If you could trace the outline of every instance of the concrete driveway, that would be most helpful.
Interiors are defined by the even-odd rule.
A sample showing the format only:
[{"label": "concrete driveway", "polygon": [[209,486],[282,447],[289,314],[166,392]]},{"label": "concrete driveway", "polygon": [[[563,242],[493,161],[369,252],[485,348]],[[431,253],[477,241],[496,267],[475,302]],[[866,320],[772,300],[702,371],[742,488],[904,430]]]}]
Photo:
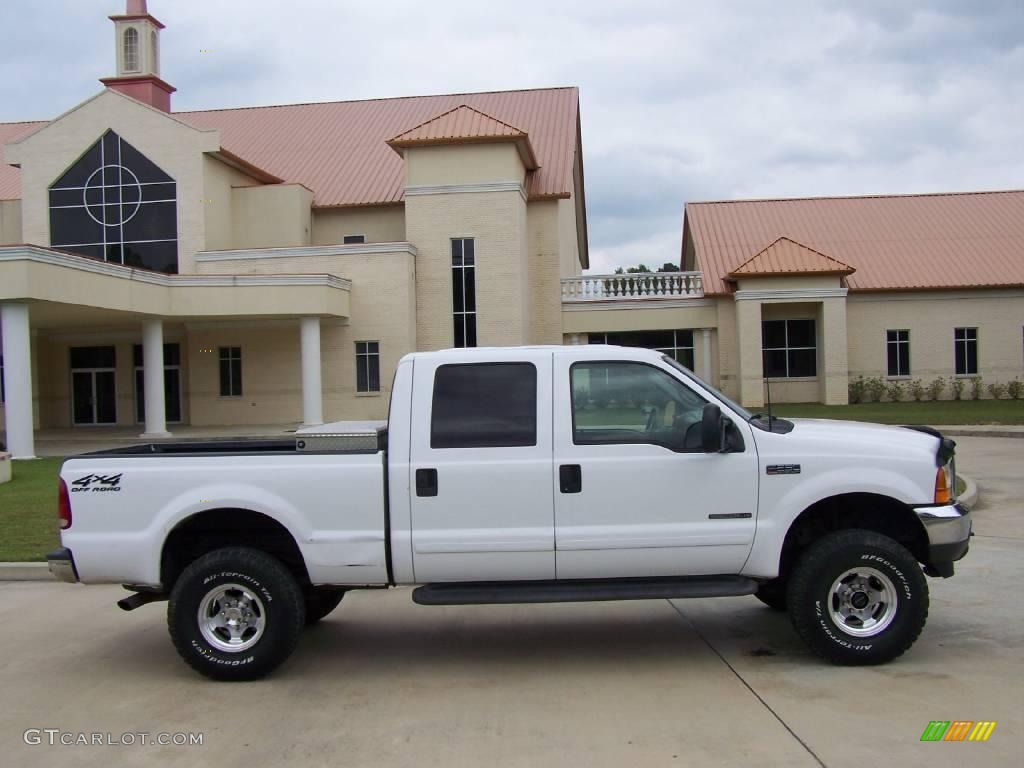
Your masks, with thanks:
[{"label": "concrete driveway", "polygon": [[[842,669],[828,666],[808,654],[783,617],[750,598],[569,605],[428,608],[412,605],[408,590],[350,594],[335,614],[305,635],[293,659],[269,680],[235,685],[207,683],[180,662],[170,645],[159,603],[125,615],[112,604],[125,593],[119,588],[9,582],[0,584],[0,743],[4,766],[212,765],[223,766],[634,766],[733,765],[739,766],[1018,765],[1024,744],[1022,683],[1024,638],[1020,584],[1024,582],[1024,502],[1017,485],[1024,472],[1024,440],[960,437],[960,467],[983,487],[971,552],[952,581],[930,580],[933,607],[923,636],[904,658],[881,668]],[[50,728],[69,734],[203,732],[202,746],[53,746],[24,744],[25,730]],[[920,743],[919,738],[930,720],[997,720],[998,724],[987,743]]]}]

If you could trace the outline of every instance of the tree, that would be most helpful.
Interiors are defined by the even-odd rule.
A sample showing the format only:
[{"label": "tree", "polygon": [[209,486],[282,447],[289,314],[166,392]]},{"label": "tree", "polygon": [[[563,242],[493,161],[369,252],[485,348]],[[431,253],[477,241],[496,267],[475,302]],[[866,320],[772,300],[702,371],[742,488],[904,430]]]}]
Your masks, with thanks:
[{"label": "tree", "polygon": [[[624,269],[621,267],[616,268],[615,274],[626,274],[651,273],[655,271],[649,268],[646,264],[641,264]],[[679,265],[667,262],[656,270],[657,273],[676,272],[680,271]]]}]

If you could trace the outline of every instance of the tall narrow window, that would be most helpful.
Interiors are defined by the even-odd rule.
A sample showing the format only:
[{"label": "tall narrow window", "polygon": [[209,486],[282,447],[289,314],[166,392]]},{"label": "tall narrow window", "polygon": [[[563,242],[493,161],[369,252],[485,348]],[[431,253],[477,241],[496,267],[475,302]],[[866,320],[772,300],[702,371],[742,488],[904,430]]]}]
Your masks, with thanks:
[{"label": "tall narrow window", "polygon": [[909,330],[887,330],[887,369],[889,377],[910,376],[910,353]]},{"label": "tall narrow window", "polygon": [[817,375],[816,358],[817,358],[815,321],[811,319],[794,319],[762,321],[764,376],[774,378],[788,378],[813,377]]},{"label": "tall narrow window", "polygon": [[242,396],[242,384],[241,351],[240,347],[219,347],[220,376],[220,396],[225,397]]},{"label": "tall narrow window", "polygon": [[134,27],[130,27],[124,31],[123,42],[123,51],[124,69],[128,72],[134,72],[139,71],[140,67],[139,60],[139,37],[138,32]]},{"label": "tall narrow window", "polygon": [[360,393],[380,392],[379,353],[379,341],[357,341],[355,345],[356,349],[356,370],[357,384],[356,391]]},{"label": "tall narrow window", "polygon": [[4,370],[3,357],[4,356],[0,355],[0,404],[5,403],[5,393],[4,374]]},{"label": "tall narrow window", "polygon": [[955,360],[955,374],[960,375],[974,375],[978,373],[978,337],[977,328],[956,328],[954,334]]},{"label": "tall narrow window", "polygon": [[453,309],[454,347],[475,347],[477,343],[477,320],[476,316],[474,239],[469,238],[451,240],[452,256]]},{"label": "tall narrow window", "polygon": [[150,70],[154,75],[159,75],[159,38],[156,31],[151,31],[150,40]]}]

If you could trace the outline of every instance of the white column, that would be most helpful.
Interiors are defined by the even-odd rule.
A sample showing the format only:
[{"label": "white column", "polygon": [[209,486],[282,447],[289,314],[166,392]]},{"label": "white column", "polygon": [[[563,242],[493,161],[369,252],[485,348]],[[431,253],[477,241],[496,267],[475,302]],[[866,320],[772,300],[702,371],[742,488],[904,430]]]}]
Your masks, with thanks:
[{"label": "white column", "polygon": [[320,321],[320,317],[301,317],[300,322],[302,386],[303,394],[303,426],[309,426],[323,424],[322,399]]},{"label": "white column", "polygon": [[2,351],[4,362],[6,437],[7,449],[14,459],[34,459],[34,446],[29,309],[27,304],[2,304],[0,308],[0,324],[2,328]]},{"label": "white column", "polygon": [[163,344],[163,328],[162,319],[148,319],[143,326],[143,349],[145,424],[145,431],[142,436],[148,438],[163,438],[171,436],[166,427],[166,415]]},{"label": "white column", "polygon": [[707,383],[712,383],[712,367],[711,344],[711,329],[705,329],[701,330],[702,338],[702,367],[701,376]]}]

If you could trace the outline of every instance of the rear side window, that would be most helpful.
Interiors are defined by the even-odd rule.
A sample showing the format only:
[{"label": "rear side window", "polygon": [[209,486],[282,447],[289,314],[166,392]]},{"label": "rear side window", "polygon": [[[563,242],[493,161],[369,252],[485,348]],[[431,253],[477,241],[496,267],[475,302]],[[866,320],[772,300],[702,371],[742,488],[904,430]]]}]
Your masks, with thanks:
[{"label": "rear side window", "polygon": [[432,404],[431,448],[472,448],[534,446],[537,442],[537,371],[532,363],[481,363],[439,366],[435,374]]}]

